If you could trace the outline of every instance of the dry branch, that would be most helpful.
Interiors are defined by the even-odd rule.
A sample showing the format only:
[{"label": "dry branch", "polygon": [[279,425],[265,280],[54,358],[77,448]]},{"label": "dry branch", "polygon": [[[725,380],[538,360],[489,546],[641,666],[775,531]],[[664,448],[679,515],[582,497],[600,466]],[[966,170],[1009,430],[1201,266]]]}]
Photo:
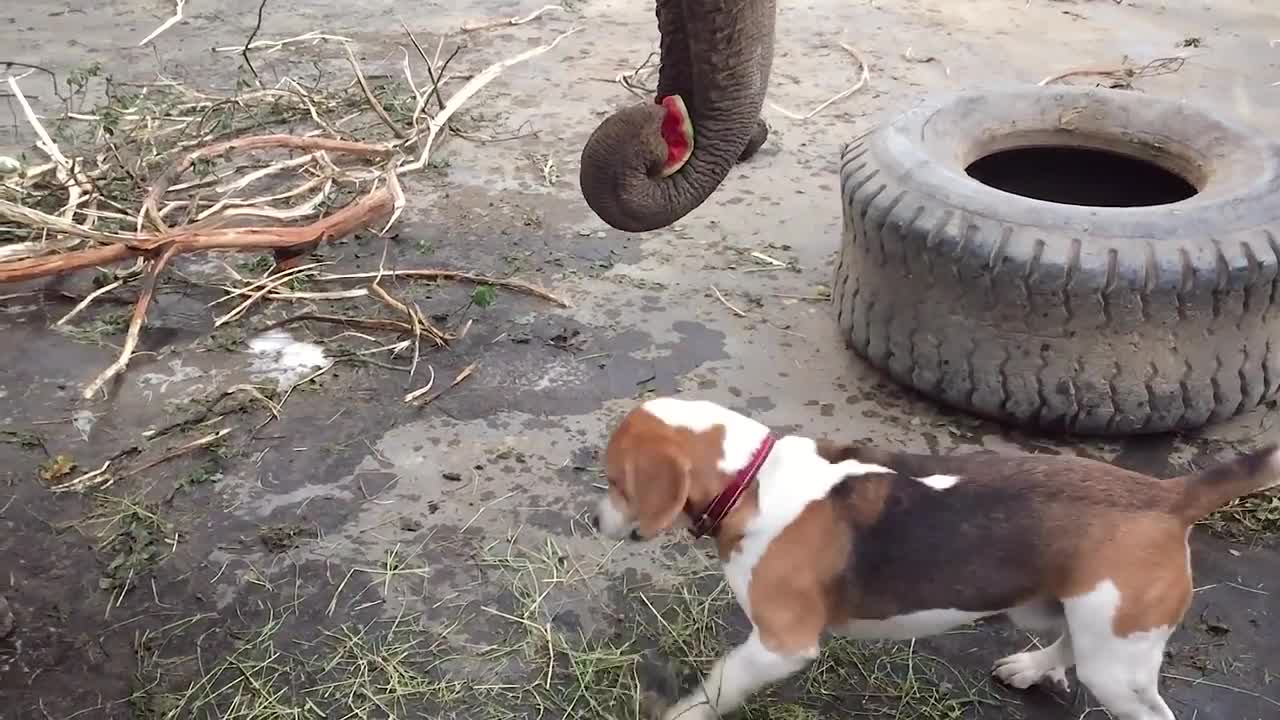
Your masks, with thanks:
[{"label": "dry branch", "polygon": [[800,120],[807,120],[813,117],[832,104],[858,91],[869,82],[869,65],[863,56],[853,47],[844,43],[840,43],[840,47],[850,54],[859,64],[860,72],[858,80],[851,86],[819,104],[807,113],[803,114],[788,109],[771,102],[770,106],[779,112],[793,119]]},{"label": "dry branch", "polygon": [[[160,275],[173,256],[197,251],[221,249],[245,250],[295,248],[338,238],[371,224],[374,219],[392,211],[397,200],[388,183],[382,183],[356,201],[315,222],[299,227],[260,227],[216,228],[208,220],[171,229],[163,220],[157,205],[167,189],[198,160],[240,150],[283,147],[319,152],[334,151],[384,159],[390,156],[389,148],[324,138],[266,135],[219,143],[187,153],[157,178],[143,204],[141,215],[149,215],[158,233],[112,236],[82,228],[67,220],[0,200],[0,215],[64,233],[99,240],[107,244],[67,253],[50,255],[0,264],[0,282],[11,282],[41,278],[86,268],[107,265],[131,258],[145,258],[148,264],[119,358],[84,389],[82,396],[91,399],[107,382],[126,369],[136,347]],[[285,281],[280,279],[257,293],[219,320],[218,325],[241,314],[252,302]]]},{"label": "dry branch", "polygon": [[142,212],[158,230],[163,231],[169,229],[159,215],[158,204],[165,193],[178,177],[191,168],[197,161],[210,159],[234,152],[241,152],[269,148],[287,148],[297,150],[316,151],[320,150],[354,155],[368,158],[389,159],[393,153],[390,147],[319,137],[303,137],[281,134],[270,134],[235,139],[207,146],[187,153],[156,179],[144,201]]},{"label": "dry branch", "polygon": [[567,308],[572,306],[568,301],[539,287],[526,282],[510,278],[497,278],[464,271],[427,269],[415,270],[389,270],[380,273],[376,272],[318,275],[314,279],[318,281],[326,281],[373,278],[380,275],[386,277],[404,277],[425,280],[456,280],[511,288],[554,303]]},{"label": "dry branch", "polygon": [[133,310],[125,341],[117,360],[103,372],[84,389],[82,396],[87,399],[92,397],[106,382],[126,368],[139,339],[140,333],[161,272],[177,251],[177,246],[171,245],[163,250],[150,264],[145,275],[142,288]]},{"label": "dry branch", "polygon": [[[275,87],[227,96],[198,92],[171,80],[145,84],[125,108],[111,102],[95,112],[64,114],[64,121],[96,123],[99,148],[86,158],[68,158],[45,130],[12,76],[7,82],[50,162],[4,181],[17,196],[0,200],[0,218],[27,236],[0,246],[0,283],[29,281],[133,260],[138,266],[85,298],[57,324],[65,324],[100,297],[138,279],[142,280],[119,357],[83,389],[85,399],[97,394],[129,366],[160,278],[176,256],[210,250],[275,250],[277,272],[252,284],[232,271],[239,287],[222,299],[240,303],[218,318],[215,327],[238,319],[257,301],[370,297],[398,311],[406,320],[348,318],[311,312],[287,318],[279,324],[309,320],[412,334],[416,368],[418,339],[425,334],[439,347],[456,337],[433,326],[418,306],[395,298],[378,283],[384,277],[462,281],[510,288],[568,307],[569,302],[524,281],[451,270],[383,270],[377,274],[323,275],[315,270],[278,272],[318,244],[364,229],[385,234],[407,205],[398,175],[423,168],[452,115],[504,70],[550,50],[579,28],[572,28],[542,45],[487,66],[444,101],[441,87],[451,55],[441,63],[442,38],[433,60],[409,33],[413,46],[426,63],[432,86],[417,87],[405,52],[404,72],[415,102],[412,116],[403,115],[401,104],[383,106],[368,83],[347,38],[314,32],[278,41],[254,41],[214,52],[276,51],[296,43],[341,42],[356,78],[335,100],[286,77]],[[311,118],[317,129],[304,135],[270,134],[234,137],[237,132],[263,132],[249,101],[269,102],[293,119]],[[360,142],[341,127],[370,111],[397,136],[389,141]],[[295,292],[284,284],[294,278],[325,281],[374,278],[368,286],[325,292]],[[227,170],[229,154],[266,150],[291,152],[292,157],[252,170],[242,164]],[[185,0],[174,0],[174,15],[141,41],[143,46],[183,19]],[[466,29],[524,24],[560,6],[549,5],[527,15]],[[283,187],[250,194],[245,188],[270,176],[275,180],[287,175]],[[173,161],[144,185],[152,162],[166,155],[166,140]],[[364,160],[360,169],[337,164],[329,157],[336,152]],[[329,206],[335,195],[355,190],[355,199],[336,209]],[[255,117],[255,125],[235,125],[238,112]],[[137,189],[120,193],[121,180],[132,181]],[[474,365],[459,375],[450,387],[465,380]],[[440,111],[427,112],[433,95]],[[199,177],[181,182],[190,171]]]},{"label": "dry branch", "polygon": [[1183,56],[1169,56],[1154,59],[1142,65],[1132,65],[1127,62],[1121,66],[1105,67],[1078,68],[1043,78],[1037,85],[1044,86],[1059,83],[1070,78],[1091,76],[1105,78],[1113,83],[1129,85],[1133,80],[1175,73],[1181,70],[1187,59]]},{"label": "dry branch", "polygon": [[472,96],[508,68],[549,51],[555,47],[565,38],[580,29],[575,27],[559,35],[548,43],[531,49],[510,58],[494,63],[473,77],[449,99],[444,108],[432,118],[428,125],[427,134],[416,161],[398,166],[397,173],[415,172],[422,169],[429,161],[434,142],[438,134],[446,125],[450,117]]},{"label": "dry branch", "polygon": [[[471,375],[478,365],[480,361],[473,361],[456,376],[449,386],[445,387],[431,395],[422,403],[423,406],[429,405],[445,393],[465,380]],[[435,374],[432,368],[431,379],[425,387],[410,393],[404,397],[404,403],[412,402],[427,392],[434,383]]]},{"label": "dry branch", "polygon": [[516,26],[527,23],[552,10],[565,10],[561,5],[547,5],[524,16],[520,16],[499,20],[470,23],[463,23],[460,29],[464,32],[471,32],[505,26]]},{"label": "dry branch", "polygon": [[413,327],[404,322],[385,319],[349,317],[317,313],[307,312],[293,315],[278,321],[270,323],[262,329],[263,331],[295,323],[308,321],[369,328],[368,329],[404,332],[412,332]]},{"label": "dry branch", "polygon": [[369,85],[353,52],[348,44],[343,45],[346,55],[363,93],[370,107],[381,121],[399,138],[403,139],[409,136],[390,118],[385,109],[377,99]]},{"label": "dry branch", "polygon": [[138,43],[139,47],[145,45],[175,24],[183,20],[183,11],[186,0],[175,0],[175,13]]},{"label": "dry branch", "polygon": [[14,98],[18,101],[29,124],[38,137],[37,147],[53,161],[53,168],[60,183],[68,191],[68,198],[62,214],[64,219],[69,222],[73,220],[76,209],[80,204],[86,190],[92,191],[89,181],[61,151],[59,147],[45,129],[27,100],[15,77],[9,76],[7,81]]},{"label": "dry branch", "polygon": [[[68,253],[0,264],[0,283],[26,281],[93,267],[108,265],[173,246],[177,254],[213,250],[287,249],[342,237],[362,228],[392,209],[393,198],[384,186],[321,220],[304,226],[276,228],[255,227],[197,230],[179,228],[160,234],[122,243],[96,247]],[[0,215],[6,215],[13,204],[0,200]]]}]

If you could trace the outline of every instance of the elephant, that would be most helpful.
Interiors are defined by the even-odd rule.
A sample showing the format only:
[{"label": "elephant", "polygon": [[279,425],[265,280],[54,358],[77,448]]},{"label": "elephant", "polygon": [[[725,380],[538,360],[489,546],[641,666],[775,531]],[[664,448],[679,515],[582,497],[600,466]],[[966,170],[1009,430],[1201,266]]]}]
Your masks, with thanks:
[{"label": "elephant", "polygon": [[643,232],[666,227],[698,207],[719,187],[734,164],[750,159],[768,138],[769,128],[761,116],[772,64],[776,11],[776,0],[656,0],[656,12],[660,37],[660,68],[655,102],[628,106],[607,117],[590,136],[581,154],[580,188],[586,202],[598,216],[614,228],[629,232]]}]

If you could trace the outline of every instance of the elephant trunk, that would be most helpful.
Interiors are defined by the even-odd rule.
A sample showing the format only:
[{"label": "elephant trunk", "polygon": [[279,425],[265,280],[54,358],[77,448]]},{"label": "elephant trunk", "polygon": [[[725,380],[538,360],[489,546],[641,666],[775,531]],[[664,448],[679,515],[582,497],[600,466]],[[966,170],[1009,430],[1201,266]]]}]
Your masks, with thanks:
[{"label": "elephant trunk", "polygon": [[776,9],[775,0],[658,0],[657,11],[661,40],[661,63],[657,102],[626,107],[605,119],[589,138],[581,156],[580,185],[588,205],[611,226],[629,232],[644,232],[669,225],[701,205],[717,188],[736,162],[749,158],[765,140],[768,130],[760,117],[772,63]]}]

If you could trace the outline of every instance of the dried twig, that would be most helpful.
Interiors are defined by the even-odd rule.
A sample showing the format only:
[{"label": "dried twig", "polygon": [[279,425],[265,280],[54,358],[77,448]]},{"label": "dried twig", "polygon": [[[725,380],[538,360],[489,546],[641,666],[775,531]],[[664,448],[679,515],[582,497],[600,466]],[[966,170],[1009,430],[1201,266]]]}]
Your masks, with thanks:
[{"label": "dried twig", "polygon": [[949,66],[941,62],[937,57],[932,55],[921,56],[913,55],[913,47],[908,47],[902,54],[902,58],[907,62],[921,64],[933,63],[936,62],[940,64],[946,76],[950,77],[951,74]]},{"label": "dried twig", "polygon": [[[479,364],[478,360],[473,362],[463,369],[455,378],[448,387],[444,388],[429,396],[421,405],[425,407],[433,402],[446,392],[459,384],[468,378]],[[410,402],[423,394],[434,383],[434,370],[432,370],[432,376],[431,380],[426,387],[405,396],[405,402]]]},{"label": "dried twig", "polygon": [[463,23],[461,27],[462,32],[471,32],[498,27],[511,26],[516,26],[527,23],[552,10],[565,10],[561,5],[547,5],[524,16],[519,16],[506,19],[473,23]]},{"label": "dried twig", "polygon": [[276,274],[258,290],[230,311],[215,320],[214,327],[219,327],[239,317],[255,302],[276,288],[293,279],[288,270]]},{"label": "dried twig", "polygon": [[393,309],[409,317],[410,325],[416,338],[423,331],[430,335],[437,345],[442,347],[447,345],[447,336],[431,324],[415,309],[394,298],[383,288],[378,283],[377,279],[369,286],[369,294]]},{"label": "dried twig", "polygon": [[10,76],[7,80],[9,87],[22,109],[25,117],[38,138],[36,145],[54,162],[54,168],[60,183],[68,192],[68,199],[63,211],[63,220],[72,221],[76,210],[88,181],[82,174],[77,172],[72,162],[62,152],[43,126],[27,100],[18,83],[17,78]]},{"label": "dried twig", "polygon": [[[179,228],[157,235],[62,254],[0,264],[0,283],[31,280],[81,269],[112,264],[168,246],[176,247],[178,254],[211,250],[286,249],[344,236],[365,226],[373,219],[391,210],[392,198],[384,186],[318,221],[304,226],[276,228],[253,227],[216,229]],[[27,209],[0,200],[0,216],[21,217]],[[102,234],[84,231],[96,239],[115,239]],[[48,220],[57,219],[38,213]]]},{"label": "dried twig", "polygon": [[107,473],[112,461],[108,460],[96,470],[89,471],[71,480],[48,487],[49,491],[54,493],[73,492],[80,492],[93,488],[103,488],[109,486],[115,479]]},{"label": "dried twig", "polygon": [[[569,302],[550,292],[524,281],[510,278],[497,278],[464,271],[425,269],[411,270],[389,270],[380,274],[386,277],[405,277],[423,280],[455,280],[505,287],[523,292],[567,308],[572,306]],[[378,272],[366,272],[362,273],[334,274],[317,275],[313,279],[317,281],[331,281],[353,279],[366,279],[378,276]]]},{"label": "dried twig", "polygon": [[390,147],[318,137],[303,137],[281,134],[270,134],[235,139],[203,147],[185,154],[156,179],[144,201],[141,213],[159,230],[164,231],[169,228],[159,216],[158,203],[170,185],[183,173],[190,169],[197,161],[208,160],[225,154],[270,148],[284,148],[313,151],[319,150],[349,154],[368,158],[389,159],[393,153]]},{"label": "dried twig", "polygon": [[399,138],[403,139],[409,136],[390,118],[385,109],[377,99],[369,85],[349,44],[344,44],[343,46],[350,64],[363,93],[370,107],[381,121]]},{"label": "dried twig", "polygon": [[429,160],[435,139],[453,114],[472,96],[508,68],[542,54],[554,48],[566,37],[579,30],[575,27],[559,35],[549,43],[530,49],[511,58],[494,63],[473,77],[449,99],[444,108],[432,118],[428,125],[426,137],[417,160],[413,162],[401,165],[397,169],[397,173],[415,172],[425,167]]},{"label": "dried twig", "polygon": [[123,347],[117,360],[89,384],[82,393],[82,397],[86,399],[92,398],[103,385],[126,368],[137,344],[148,307],[153,296],[160,273],[179,249],[175,244],[163,249],[151,262],[143,281],[142,287],[133,311]]},{"label": "dried twig", "polygon": [[[415,36],[405,23],[401,22],[401,26],[425,64],[432,87],[431,91],[419,100],[419,104],[415,107],[414,120],[414,128],[417,133],[417,118],[424,111],[426,96],[434,95],[440,110],[444,110],[444,102],[440,94],[440,79],[433,68],[433,63]],[[454,54],[458,52],[461,46],[455,47]],[[440,73],[443,74],[443,66]]]},{"label": "dried twig", "polygon": [[649,86],[640,81],[642,76],[649,76],[657,72],[659,68],[657,63],[650,64],[659,57],[659,52],[653,50],[641,64],[629,72],[621,73],[615,77],[615,81],[632,94],[642,98],[647,99],[656,93],[656,87]]},{"label": "dried twig", "polygon": [[262,329],[263,331],[298,322],[312,321],[349,326],[362,327],[377,330],[383,330],[403,332],[412,332],[412,326],[404,322],[386,319],[349,317],[308,312],[293,315],[271,323]]},{"label": "dried twig", "polygon": [[325,34],[318,31],[310,31],[310,32],[280,40],[259,40],[240,45],[215,47],[212,52],[219,53],[242,53],[247,50],[256,50],[265,48],[267,53],[275,52],[289,45],[300,43],[308,43],[313,44],[324,41],[332,41],[344,43],[351,43],[351,38],[341,36]]},{"label": "dried twig", "polygon": [[[318,267],[332,264],[332,262],[326,261],[305,264],[273,273],[254,282],[245,287],[238,289],[228,288],[228,294],[207,304],[206,307],[211,307],[241,295],[249,294],[258,288],[282,277],[290,278]],[[239,275],[235,274],[236,279],[240,279]]]},{"label": "dried twig", "polygon": [[1125,64],[1117,66],[1098,68],[1080,68],[1045,77],[1037,84],[1043,86],[1058,83],[1069,78],[1087,76],[1096,76],[1110,79],[1112,83],[1129,85],[1133,80],[1178,72],[1186,62],[1185,56],[1168,56],[1154,59],[1140,66]]},{"label": "dried twig", "polygon": [[175,0],[175,13],[138,43],[139,48],[157,37],[175,24],[183,20],[183,12],[186,0]]},{"label": "dried twig", "polygon": [[409,393],[403,397],[403,402],[409,403],[415,400],[430,391],[434,384],[435,376],[434,367],[428,366],[430,377],[425,386]]},{"label": "dried twig", "polygon": [[797,120],[807,120],[813,117],[832,104],[858,91],[869,82],[869,65],[863,56],[853,47],[844,43],[840,43],[840,47],[847,51],[860,65],[860,75],[856,83],[825,101],[816,106],[807,113],[803,114],[790,110],[771,102],[770,106],[782,114]]},{"label": "dried twig", "polygon": [[91,304],[96,299],[102,295],[112,291],[133,280],[133,276],[143,268],[145,263],[145,259],[139,258],[137,264],[132,268],[124,273],[121,278],[90,293],[53,325],[62,327]]},{"label": "dried twig", "polygon": [[[255,79],[256,83],[260,84],[260,78],[249,56],[249,49],[254,40],[261,29],[265,7],[268,0],[260,0],[257,11],[255,24],[249,35],[246,39],[245,43],[240,53],[243,61]],[[314,109],[311,115],[315,116]]]},{"label": "dried twig", "polygon": [[1233,692],[1255,698],[1276,707],[1280,707],[1280,701],[1257,692],[1229,685],[1214,682],[1201,678],[1193,678],[1172,673],[1162,673],[1163,677],[1186,682],[1192,685],[1204,685]]},{"label": "dried twig", "polygon": [[747,317],[746,313],[729,302],[713,284],[711,289],[719,301],[732,311],[736,315],[740,317]]},{"label": "dried twig", "polygon": [[[208,446],[230,433],[233,428],[223,428],[223,429],[180,446],[143,465],[128,471],[120,476],[121,479],[132,476],[182,455],[193,450]],[[261,399],[261,394],[254,391]]]}]

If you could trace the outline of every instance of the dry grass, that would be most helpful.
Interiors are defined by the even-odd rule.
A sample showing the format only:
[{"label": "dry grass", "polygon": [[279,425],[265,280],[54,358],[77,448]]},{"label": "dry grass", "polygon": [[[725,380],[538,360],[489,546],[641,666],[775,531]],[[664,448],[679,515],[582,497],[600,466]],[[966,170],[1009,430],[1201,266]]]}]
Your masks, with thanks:
[{"label": "dry grass", "polygon": [[[401,617],[359,625],[350,623],[322,632],[313,640],[285,640],[286,613],[272,612],[265,623],[238,637],[231,650],[211,664],[197,652],[196,656],[163,657],[169,636],[209,619],[197,616],[139,636],[136,646],[140,661],[137,688],[129,700],[136,715],[147,720],[175,720],[179,718],[223,718],[241,720],[280,720],[286,718],[383,718],[420,716],[427,707],[445,707],[466,695],[465,683],[444,678],[438,668],[450,659],[441,640],[429,641],[430,633],[413,619]],[[183,682],[172,677],[188,668],[195,668],[194,678]]]},{"label": "dry grass", "polygon": [[1280,491],[1272,491],[1245,496],[1236,500],[1215,512],[1200,523],[1216,535],[1233,541],[1252,544],[1268,541],[1280,536]]},{"label": "dry grass", "polygon": [[96,494],[92,510],[75,527],[98,539],[95,548],[106,564],[98,585],[111,594],[107,612],[121,604],[128,593],[149,582],[154,569],[169,556],[181,540],[181,533],[175,529],[174,524],[163,516],[161,506],[139,497],[120,497],[104,494]]},{"label": "dry grass", "polygon": [[[601,574],[608,557],[572,553],[552,538],[523,547],[517,535],[465,552],[487,578],[482,583],[451,594],[430,592],[426,584],[396,598],[419,597],[421,608],[391,610],[393,582],[416,581],[427,574],[416,550],[393,549],[376,568],[354,568],[325,588],[291,574],[288,580],[260,578],[258,600],[238,599],[237,608],[258,605],[257,622],[205,613],[172,620],[134,636],[138,670],[129,703],[136,716],[148,720],[204,719],[271,720],[314,718],[563,718],[641,720],[674,698],[678,686],[688,689],[719,655],[746,637],[741,617],[719,572],[701,555],[676,560],[665,582],[642,581],[620,589]],[[917,720],[954,720],[971,717],[996,700],[985,675],[964,674],[912,643],[861,643],[832,639],[817,662],[801,674],[754,697],[741,716],[746,720],[797,720],[849,714]],[[316,609],[341,593],[354,600],[337,619]],[[355,576],[370,580],[358,593]]]},{"label": "dry grass", "polygon": [[[586,607],[597,607],[604,599],[589,592],[597,563],[571,557],[550,540],[537,550],[521,550],[510,540],[490,548],[484,562],[504,569],[515,600],[513,612],[488,611],[509,624],[509,643],[491,648],[493,653],[517,655],[534,674],[534,681],[506,687],[502,702],[533,706],[561,717],[642,719],[655,708],[652,693],[670,694],[674,687],[655,688],[683,677],[686,690],[721,655],[745,637],[739,610],[717,569],[702,560],[677,570],[669,583],[625,589],[621,605],[605,612],[618,618],[613,631],[588,634],[559,628],[552,610],[564,602],[566,592],[583,598]],[[953,719],[970,716],[976,707],[995,702],[986,677],[970,677],[908,643],[828,642],[820,659],[800,676],[756,696],[744,710],[743,718],[820,718],[839,708],[859,707],[871,716],[926,720]]]}]

